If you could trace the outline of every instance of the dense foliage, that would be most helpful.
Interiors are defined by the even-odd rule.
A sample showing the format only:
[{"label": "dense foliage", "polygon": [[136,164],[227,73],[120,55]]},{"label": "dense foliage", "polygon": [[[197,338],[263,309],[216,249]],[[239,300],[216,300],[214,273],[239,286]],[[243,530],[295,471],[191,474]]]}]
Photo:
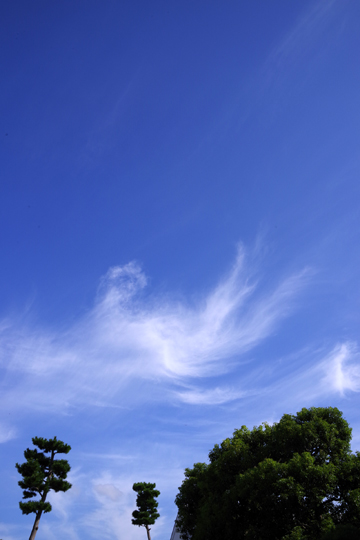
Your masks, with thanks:
[{"label": "dense foliage", "polygon": [[210,451],[210,464],[198,463],[185,471],[185,479],[176,498],[178,509],[177,525],[182,537],[196,540],[317,540],[340,524],[351,524],[355,530],[360,526],[360,454],[350,452],[351,429],[337,408],[311,408],[302,410],[295,415],[286,414],[274,425],[263,424],[250,430],[244,426],[234,432],[233,437],[225,440]]},{"label": "dense foliage", "polygon": [[330,531],[324,534],[321,538],[321,540],[359,540],[360,534],[359,528],[353,525],[349,524],[340,524]]},{"label": "dense foliage", "polygon": [[155,483],[138,482],[133,484],[133,489],[137,494],[136,504],[138,509],[133,511],[132,515],[134,519],[132,519],[132,524],[145,527],[147,532],[148,540],[150,540],[150,525],[154,524],[156,520],[160,515],[157,511],[158,503],[156,499],[161,493],[155,489],[156,485]]},{"label": "dense foliage", "polygon": [[70,470],[70,466],[66,459],[55,460],[55,456],[60,453],[68,453],[72,448],[56,438],[47,440],[43,438],[34,437],[31,442],[40,449],[26,449],[24,455],[26,462],[20,465],[17,462],[16,467],[18,471],[24,478],[17,483],[23,490],[23,499],[31,499],[38,496],[41,499],[18,503],[23,514],[36,513],[35,522],[30,536],[30,540],[34,540],[42,513],[50,512],[52,508],[50,503],[45,500],[50,490],[57,492],[62,491],[64,492],[71,488],[71,484],[66,481],[67,474]]}]

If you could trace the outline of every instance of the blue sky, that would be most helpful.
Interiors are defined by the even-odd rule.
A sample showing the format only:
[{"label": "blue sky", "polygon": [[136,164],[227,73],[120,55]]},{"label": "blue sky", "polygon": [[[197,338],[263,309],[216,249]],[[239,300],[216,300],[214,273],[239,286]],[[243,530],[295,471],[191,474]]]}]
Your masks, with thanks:
[{"label": "blue sky", "polygon": [[145,539],[145,531],[131,525],[131,513],[135,508],[134,481],[149,481],[158,484],[160,517],[152,531],[154,540],[168,540],[176,513],[174,501],[185,468],[206,459],[209,450],[243,424],[251,427],[310,406],[338,406],[353,428],[353,449],[360,449],[359,393],[360,143],[360,3],[349,0],[160,1],[10,1],[0,5],[1,74],[0,187],[0,362],[2,402],[0,422],[1,464],[0,536],[4,540],[19,540],[30,533],[33,517],[22,516],[17,504],[22,497],[14,462],[21,462],[33,436],[58,437],[73,447],[69,455],[71,491],[51,497],[54,512],[43,516],[37,538],[50,540],[94,538],[128,540]]}]

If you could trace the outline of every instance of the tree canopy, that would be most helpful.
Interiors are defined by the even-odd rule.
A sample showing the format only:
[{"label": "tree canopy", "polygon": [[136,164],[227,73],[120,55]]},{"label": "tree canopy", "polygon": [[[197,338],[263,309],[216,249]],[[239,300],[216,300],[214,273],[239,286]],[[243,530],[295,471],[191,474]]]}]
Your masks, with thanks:
[{"label": "tree canopy", "polygon": [[360,535],[359,528],[353,525],[349,524],[340,524],[330,531],[324,534],[321,538],[321,540],[359,540]]},{"label": "tree canopy", "polygon": [[133,489],[137,494],[136,504],[138,509],[133,512],[132,515],[134,519],[132,519],[132,524],[145,527],[146,529],[148,540],[151,540],[150,533],[150,528],[149,526],[154,524],[156,520],[160,515],[157,511],[158,503],[156,499],[161,493],[156,489],[156,484],[154,483],[139,482],[133,484]]},{"label": "tree canopy", "polygon": [[16,463],[16,467],[18,471],[24,478],[17,483],[23,490],[23,499],[29,499],[39,496],[40,500],[34,500],[18,503],[23,514],[36,513],[34,524],[30,536],[30,540],[34,540],[42,513],[50,512],[52,508],[50,503],[46,501],[47,495],[51,489],[57,492],[62,491],[64,492],[71,488],[71,484],[66,480],[67,475],[70,470],[70,466],[67,460],[63,459],[59,460],[55,460],[55,456],[60,453],[68,453],[72,448],[55,437],[49,440],[38,437],[34,437],[31,442],[41,450],[27,448],[24,452],[26,463],[20,464]]},{"label": "tree canopy", "polygon": [[351,429],[337,408],[303,408],[297,415],[285,414],[278,423],[271,425],[265,423],[250,430],[244,426],[234,432],[233,437],[226,439],[219,445],[215,445],[209,454],[210,463],[196,463],[192,469],[185,469],[185,478],[176,498],[178,509],[177,526],[183,539],[203,540],[317,540],[340,524],[351,524],[355,529],[360,527],[360,454],[350,451]]}]

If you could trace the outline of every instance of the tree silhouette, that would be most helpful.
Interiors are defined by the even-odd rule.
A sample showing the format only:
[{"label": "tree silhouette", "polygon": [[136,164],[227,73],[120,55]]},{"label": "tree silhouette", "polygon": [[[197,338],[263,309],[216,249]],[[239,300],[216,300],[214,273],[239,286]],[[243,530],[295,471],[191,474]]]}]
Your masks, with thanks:
[{"label": "tree silhouette", "polygon": [[244,426],[234,432],[233,436],[224,440],[220,445],[216,444],[209,454],[210,463],[198,463],[185,471],[185,479],[176,498],[176,503],[179,509],[176,525],[182,539],[203,540],[272,540],[276,539],[289,540],[313,540],[322,538],[334,540],[360,538],[360,452],[352,453],[350,445],[351,429],[339,410],[331,407],[311,407],[300,411],[295,415],[285,414],[278,423],[261,425],[250,430]]},{"label": "tree silhouette", "polygon": [[132,519],[132,524],[139,526],[144,526],[146,529],[148,540],[151,540],[149,525],[155,524],[156,519],[161,515],[157,512],[158,502],[154,499],[159,496],[160,492],[155,489],[156,485],[155,483],[138,482],[133,484],[133,490],[138,493],[136,501],[138,509],[133,512],[132,515],[134,519]]},{"label": "tree silhouette", "polygon": [[52,508],[50,503],[45,501],[50,490],[57,492],[62,491],[64,492],[71,488],[71,484],[65,480],[70,469],[68,461],[64,459],[59,460],[55,460],[56,454],[62,453],[67,454],[72,448],[55,437],[49,440],[38,437],[34,437],[31,442],[41,450],[27,448],[24,452],[26,462],[20,465],[16,462],[16,467],[18,471],[24,478],[17,483],[23,490],[23,499],[30,499],[39,495],[41,500],[34,500],[18,503],[23,514],[35,513],[35,521],[30,535],[29,540],[34,540],[39,526],[39,523],[42,513],[50,512]]}]

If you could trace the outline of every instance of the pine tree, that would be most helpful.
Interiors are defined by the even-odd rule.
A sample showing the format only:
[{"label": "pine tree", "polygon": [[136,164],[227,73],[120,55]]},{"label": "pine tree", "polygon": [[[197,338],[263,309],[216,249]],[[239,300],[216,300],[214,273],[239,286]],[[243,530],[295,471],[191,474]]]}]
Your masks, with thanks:
[{"label": "pine tree", "polygon": [[132,524],[145,527],[146,529],[148,540],[151,540],[149,525],[155,524],[156,519],[161,515],[157,512],[158,502],[154,499],[159,496],[160,492],[155,489],[156,485],[155,483],[149,483],[141,482],[133,484],[133,490],[138,493],[136,501],[138,509],[133,512],[132,515],[134,519],[132,519]]},{"label": "pine tree", "polygon": [[35,521],[30,535],[29,540],[34,540],[39,526],[39,523],[42,513],[50,512],[52,508],[50,503],[45,501],[50,490],[57,492],[62,491],[64,492],[71,488],[71,484],[66,481],[67,474],[70,470],[70,466],[67,460],[63,459],[59,460],[55,460],[56,454],[62,453],[66,454],[71,450],[70,446],[60,441],[55,437],[49,440],[38,437],[34,437],[31,442],[41,450],[27,448],[24,452],[26,462],[20,465],[16,462],[16,467],[18,471],[24,478],[17,483],[23,490],[23,499],[28,499],[39,496],[41,500],[35,500],[18,503],[23,514],[35,513]]}]

